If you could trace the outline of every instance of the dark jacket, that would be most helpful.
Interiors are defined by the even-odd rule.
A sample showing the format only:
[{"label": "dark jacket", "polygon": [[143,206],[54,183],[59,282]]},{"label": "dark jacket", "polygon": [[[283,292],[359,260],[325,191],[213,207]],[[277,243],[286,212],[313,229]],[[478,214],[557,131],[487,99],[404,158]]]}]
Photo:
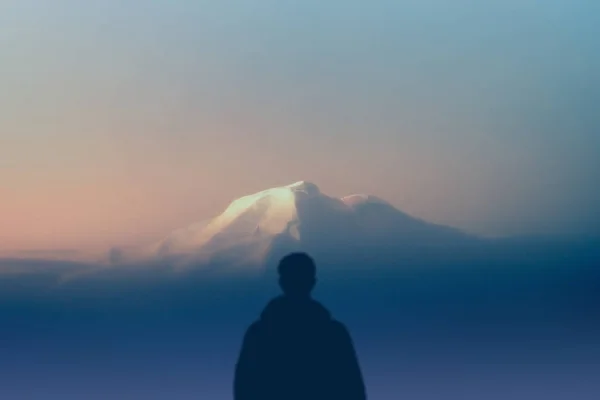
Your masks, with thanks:
[{"label": "dark jacket", "polygon": [[332,319],[330,312],[319,303],[311,299],[295,300],[282,296],[271,301],[263,311],[260,320],[251,325],[247,331],[236,367],[234,385],[234,400],[366,400],[364,383],[352,341],[346,328],[340,323]]}]

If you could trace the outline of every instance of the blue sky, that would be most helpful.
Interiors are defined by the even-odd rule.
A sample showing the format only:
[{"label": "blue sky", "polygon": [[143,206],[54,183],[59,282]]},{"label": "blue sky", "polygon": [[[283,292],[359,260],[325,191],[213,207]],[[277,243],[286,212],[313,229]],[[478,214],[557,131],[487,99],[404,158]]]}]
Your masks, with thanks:
[{"label": "blue sky", "polygon": [[8,249],[108,246],[118,242],[138,242],[222,211],[230,200],[251,192],[304,179],[313,181],[332,196],[362,191],[379,195],[410,214],[487,235],[542,233],[598,233],[600,193],[597,182],[600,169],[600,51],[599,5],[595,0],[497,1],[259,1],[104,1],[100,2],[9,0],[0,5],[0,196],[1,240]]}]

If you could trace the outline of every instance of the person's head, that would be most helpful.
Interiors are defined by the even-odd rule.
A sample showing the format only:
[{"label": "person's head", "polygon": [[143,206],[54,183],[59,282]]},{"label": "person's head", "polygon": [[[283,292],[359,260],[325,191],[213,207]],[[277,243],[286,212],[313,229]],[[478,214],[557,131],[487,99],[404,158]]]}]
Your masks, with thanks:
[{"label": "person's head", "polygon": [[314,261],[307,253],[293,253],[284,257],[280,262],[278,267],[279,279],[279,284],[285,295],[292,297],[309,297],[316,283],[316,266]]}]

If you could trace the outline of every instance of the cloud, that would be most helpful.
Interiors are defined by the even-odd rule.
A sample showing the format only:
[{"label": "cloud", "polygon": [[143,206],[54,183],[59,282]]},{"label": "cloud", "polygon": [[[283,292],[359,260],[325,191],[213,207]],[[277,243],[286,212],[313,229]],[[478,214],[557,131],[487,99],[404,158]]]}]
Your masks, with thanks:
[{"label": "cloud", "polygon": [[29,250],[22,250],[14,252],[13,254],[18,257],[20,256],[26,258],[43,258],[47,259],[62,258],[72,258],[76,257],[81,254],[79,250],[75,249],[31,249]]}]

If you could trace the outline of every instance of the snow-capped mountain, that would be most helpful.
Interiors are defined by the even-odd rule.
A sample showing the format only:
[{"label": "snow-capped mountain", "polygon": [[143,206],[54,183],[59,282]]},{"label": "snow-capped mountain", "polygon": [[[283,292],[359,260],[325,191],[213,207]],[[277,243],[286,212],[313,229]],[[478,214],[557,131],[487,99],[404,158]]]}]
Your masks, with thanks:
[{"label": "snow-capped mountain", "polygon": [[341,198],[328,197],[313,183],[301,181],[290,185],[270,189],[242,197],[232,202],[223,213],[207,222],[196,223],[172,233],[145,251],[150,256],[179,263],[198,265],[213,263],[232,265],[264,265],[289,251],[302,250],[340,259],[339,255],[347,252],[376,251],[394,252],[417,246],[446,246],[467,242],[475,239],[453,228],[428,223],[403,213],[382,199],[368,195],[352,195]]}]

